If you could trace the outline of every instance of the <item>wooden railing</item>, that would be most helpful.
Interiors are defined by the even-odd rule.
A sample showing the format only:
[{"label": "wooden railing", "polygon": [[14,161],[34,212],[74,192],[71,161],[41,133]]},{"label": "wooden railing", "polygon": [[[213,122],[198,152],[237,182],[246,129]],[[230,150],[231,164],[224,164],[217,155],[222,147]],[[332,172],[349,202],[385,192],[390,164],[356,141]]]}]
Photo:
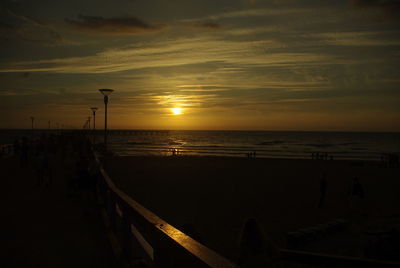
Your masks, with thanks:
[{"label": "wooden railing", "polygon": [[[141,267],[168,268],[183,267],[200,268],[204,267],[219,268],[239,268],[239,266],[193,239],[165,221],[138,203],[117,187],[105,171],[100,165],[101,178],[97,182],[97,196],[104,207],[108,226],[112,234],[114,242],[114,247],[119,258],[124,260],[129,264],[141,262]],[[279,249],[281,260],[297,263],[303,263],[315,265],[322,267],[400,267],[400,263],[362,258],[356,258],[300,251],[299,250]],[[96,160],[100,164],[97,153]]]},{"label": "wooden railing", "polygon": [[240,267],[198,242],[174,227],[138,203],[116,186],[102,167],[100,167],[101,177],[97,184],[97,193],[105,209],[109,223],[109,227],[116,239],[119,257],[129,263],[141,261],[143,265],[150,267],[189,267],[236,268]]}]

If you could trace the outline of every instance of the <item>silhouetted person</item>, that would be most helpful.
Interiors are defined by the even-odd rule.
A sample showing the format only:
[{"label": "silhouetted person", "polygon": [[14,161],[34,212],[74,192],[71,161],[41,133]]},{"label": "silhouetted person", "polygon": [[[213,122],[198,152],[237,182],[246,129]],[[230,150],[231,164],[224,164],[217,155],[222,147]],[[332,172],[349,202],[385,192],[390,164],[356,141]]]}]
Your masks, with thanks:
[{"label": "silhouetted person", "polygon": [[260,225],[256,219],[251,218],[246,221],[242,231],[239,243],[239,250],[240,248],[238,264],[243,268],[260,267],[268,267],[273,261],[279,257],[279,251],[273,244],[265,235]]},{"label": "silhouetted person", "polygon": [[326,177],[326,173],[323,173],[321,178],[320,181],[320,200],[319,198],[318,208],[322,208],[323,205],[326,197],[327,185]]},{"label": "silhouetted person", "polygon": [[355,197],[364,198],[364,190],[362,185],[359,181],[358,178],[354,178],[353,181],[353,183],[350,190],[350,196]]}]

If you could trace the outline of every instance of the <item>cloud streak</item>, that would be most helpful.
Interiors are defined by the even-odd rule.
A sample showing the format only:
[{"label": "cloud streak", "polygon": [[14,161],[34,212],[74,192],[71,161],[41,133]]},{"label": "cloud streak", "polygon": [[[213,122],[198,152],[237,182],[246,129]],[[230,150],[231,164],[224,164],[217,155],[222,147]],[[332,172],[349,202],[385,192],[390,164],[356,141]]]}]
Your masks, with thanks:
[{"label": "cloud streak", "polygon": [[314,40],[314,44],[328,45],[343,46],[374,47],[375,46],[400,46],[400,39],[396,38],[387,38],[387,36],[398,36],[400,31],[370,31],[368,32],[332,32],[318,33],[306,34],[300,37],[309,39]]},{"label": "cloud streak", "polygon": [[221,29],[222,27],[222,25],[214,22],[205,22],[203,23],[197,23],[190,25],[194,28],[207,29]]},{"label": "cloud streak", "polygon": [[399,19],[400,11],[400,1],[396,0],[352,0],[353,4],[358,7],[365,8],[378,8],[382,10],[388,15],[393,18],[398,19]]},{"label": "cloud streak", "polygon": [[206,17],[181,20],[184,22],[195,22],[207,20],[214,20],[212,21],[223,19],[236,19],[253,17],[274,16],[282,15],[297,14],[303,13],[310,10],[306,8],[262,8],[260,9],[250,9],[235,11],[226,12],[212,15]]},{"label": "cloud streak", "polygon": [[72,19],[66,18],[65,21],[71,26],[75,29],[79,31],[95,33],[102,34],[114,34],[118,35],[135,34],[152,33],[162,31],[168,26],[164,24],[151,24],[144,21],[140,19],[133,17],[121,17],[107,18],[96,16],[91,16],[79,15],[77,19]]},{"label": "cloud streak", "polygon": [[102,52],[92,56],[22,62],[17,62],[13,66],[9,65],[0,67],[0,72],[8,72],[47,71],[61,73],[107,73],[146,68],[155,68],[215,62],[220,62],[237,65],[236,67],[259,66],[271,66],[322,63],[335,60],[329,56],[311,53],[301,52],[273,52],[268,53],[266,50],[280,47],[280,45],[269,40],[253,41],[246,42],[242,41],[237,41],[219,40],[207,38],[185,39],[186,38],[173,41],[168,41],[155,45],[143,44],[139,46],[122,49],[113,49]]},{"label": "cloud streak", "polygon": [[34,18],[18,13],[7,8],[2,8],[0,11],[0,16],[2,20],[0,23],[0,41],[14,41],[25,42],[27,41],[44,45],[58,45],[63,44],[66,40],[55,30],[53,26]]}]

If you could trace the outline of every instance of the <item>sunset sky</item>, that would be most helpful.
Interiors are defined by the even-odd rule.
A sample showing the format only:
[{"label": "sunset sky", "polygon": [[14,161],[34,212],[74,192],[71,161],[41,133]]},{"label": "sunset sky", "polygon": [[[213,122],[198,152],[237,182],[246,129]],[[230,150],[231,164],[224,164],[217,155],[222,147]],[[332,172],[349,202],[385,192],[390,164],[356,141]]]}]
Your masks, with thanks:
[{"label": "sunset sky", "polygon": [[[102,127],[104,108],[100,87],[115,89],[109,101],[109,124],[110,128],[147,129],[225,129],[248,130],[323,130],[346,131],[400,131],[400,1],[394,0],[325,1],[303,0],[204,0],[200,1],[180,0],[68,0],[0,0],[0,128],[30,128],[30,116],[35,116],[35,128],[47,128],[47,122],[80,129],[91,112],[89,107],[98,106],[97,127]],[[179,115],[174,113],[172,108],[181,108]]]}]

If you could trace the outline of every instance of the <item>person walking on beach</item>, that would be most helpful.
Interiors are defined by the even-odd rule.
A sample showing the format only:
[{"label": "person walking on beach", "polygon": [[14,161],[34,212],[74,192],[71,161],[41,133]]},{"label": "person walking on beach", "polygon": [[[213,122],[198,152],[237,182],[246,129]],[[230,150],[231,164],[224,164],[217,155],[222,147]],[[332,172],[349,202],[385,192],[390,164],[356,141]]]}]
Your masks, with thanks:
[{"label": "person walking on beach", "polygon": [[322,208],[323,205],[325,200],[327,188],[326,173],[324,172],[320,180],[320,197],[318,205],[318,208]]}]

